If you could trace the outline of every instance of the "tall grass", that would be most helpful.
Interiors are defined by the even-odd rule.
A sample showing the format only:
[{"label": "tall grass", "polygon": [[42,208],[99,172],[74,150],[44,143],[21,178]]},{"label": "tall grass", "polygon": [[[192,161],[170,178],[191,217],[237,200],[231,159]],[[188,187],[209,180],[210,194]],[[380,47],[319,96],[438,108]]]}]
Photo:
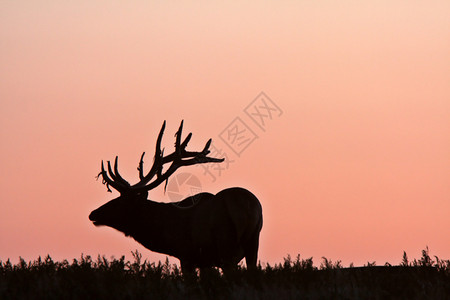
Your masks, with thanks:
[{"label": "tall grass", "polygon": [[224,276],[218,269],[204,270],[197,279],[184,279],[179,268],[168,261],[155,263],[142,260],[142,254],[133,251],[133,261],[126,261],[124,256],[118,259],[109,259],[100,255],[95,259],[87,255],[70,261],[54,262],[50,256],[27,262],[21,258],[17,264],[12,264],[10,260],[0,261],[0,299],[279,299],[395,299],[450,299],[450,260],[444,260],[430,256],[428,248],[423,250],[421,258],[409,261],[405,252],[399,266],[384,265],[380,266],[370,263],[364,267],[343,268],[340,261],[333,262],[323,257],[319,267],[314,266],[312,258],[301,259],[299,255],[293,260],[289,255],[280,263],[273,265],[266,264],[251,272],[240,266],[232,273]]}]

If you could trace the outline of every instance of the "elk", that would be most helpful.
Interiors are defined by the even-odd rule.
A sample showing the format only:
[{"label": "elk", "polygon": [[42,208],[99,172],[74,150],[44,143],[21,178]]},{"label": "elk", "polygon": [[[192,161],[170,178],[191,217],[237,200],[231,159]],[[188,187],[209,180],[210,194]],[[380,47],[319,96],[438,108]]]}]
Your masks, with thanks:
[{"label": "elk", "polygon": [[[192,273],[197,268],[219,267],[223,270],[232,269],[245,257],[247,268],[252,270],[256,267],[260,233],[262,226],[262,208],[260,202],[250,191],[238,187],[228,188],[215,194],[203,192],[176,203],[164,203],[147,200],[148,192],[165,181],[167,186],[168,179],[179,167],[207,163],[219,163],[225,160],[207,156],[212,139],[208,140],[203,150],[199,152],[187,151],[186,147],[192,136],[192,132],[181,142],[183,120],[175,135],[176,139],[174,152],[165,156],[161,144],[166,122],[164,121],[157,139],[153,164],[147,174],[144,174],[144,151],[141,157],[138,167],[140,181],[132,185],[121,176],[118,170],[118,157],[115,158],[114,167],[109,160],[106,169],[103,161],[97,178],[101,177],[109,192],[111,187],[119,192],[120,196],[108,202],[92,212],[89,217],[95,226],[109,226],[133,238],[149,250],[179,258],[183,274]],[[196,204],[187,206],[186,202]]]}]

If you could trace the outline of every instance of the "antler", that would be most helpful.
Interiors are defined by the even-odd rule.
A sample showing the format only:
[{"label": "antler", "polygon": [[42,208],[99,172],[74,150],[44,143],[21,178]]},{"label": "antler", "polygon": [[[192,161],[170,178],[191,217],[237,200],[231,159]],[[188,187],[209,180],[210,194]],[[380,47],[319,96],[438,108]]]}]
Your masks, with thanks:
[{"label": "antler", "polygon": [[123,178],[118,171],[118,156],[116,156],[114,164],[114,172],[112,168],[110,161],[107,161],[108,168],[108,172],[105,171],[104,164],[103,160],[102,159],[101,167],[101,171],[97,176],[97,180],[101,174],[102,177],[102,184],[106,184],[108,192],[112,192],[110,188],[110,186],[112,187],[121,193],[126,191],[126,190],[130,188],[130,184],[124,179]]},{"label": "antler", "polygon": [[[176,139],[175,144],[175,151],[164,157],[164,149],[161,151],[161,143],[166,123],[164,121],[158,136],[156,146],[154,160],[153,164],[148,173],[144,175],[143,167],[145,152],[142,153],[138,168],[140,181],[132,186],[118,173],[118,157],[115,158],[114,169],[111,166],[110,160],[108,163],[108,171],[105,171],[104,165],[102,160],[102,169],[98,176],[102,175],[103,183],[106,184],[108,191],[111,192],[110,186],[121,193],[132,192],[137,193],[150,190],[155,188],[165,181],[167,186],[167,179],[180,167],[204,163],[215,162],[223,162],[225,158],[219,159],[206,156],[210,153],[209,149],[212,139],[208,140],[203,150],[199,152],[187,151],[186,147],[192,136],[190,132],[181,144],[181,137],[183,126],[182,120],[178,130],[175,135]],[[163,173],[163,165],[171,162],[171,166]],[[156,178],[152,181],[156,174]]]}]

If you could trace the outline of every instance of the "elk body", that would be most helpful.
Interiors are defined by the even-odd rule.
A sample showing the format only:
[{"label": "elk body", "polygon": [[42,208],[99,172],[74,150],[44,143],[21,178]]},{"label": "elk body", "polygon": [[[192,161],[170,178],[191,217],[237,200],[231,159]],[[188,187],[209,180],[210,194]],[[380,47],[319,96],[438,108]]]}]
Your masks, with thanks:
[{"label": "elk body", "polygon": [[[164,122],[157,139],[154,162],[149,172],[145,175],[143,169],[144,151],[138,166],[140,181],[132,186],[118,173],[118,156],[115,160],[114,169],[108,160],[106,172],[103,161],[100,174],[109,191],[111,187],[116,189],[121,195],[90,213],[89,218],[96,226],[109,226],[130,236],[147,248],[153,251],[173,256],[179,259],[184,274],[192,272],[197,267],[201,268],[217,266],[223,269],[233,268],[245,257],[248,268],[256,268],[260,231],[262,227],[262,209],[259,201],[252,193],[245,189],[236,187],[223,190],[215,195],[210,193],[200,193],[176,203],[163,203],[147,200],[148,191],[165,182],[179,167],[204,163],[221,163],[224,159],[208,157],[211,138],[201,152],[192,152],[185,149],[192,135],[191,132],[181,144],[182,122],[176,134],[175,151],[165,157],[160,145],[165,126]],[[169,167],[163,172],[163,165],[171,163]]]}]

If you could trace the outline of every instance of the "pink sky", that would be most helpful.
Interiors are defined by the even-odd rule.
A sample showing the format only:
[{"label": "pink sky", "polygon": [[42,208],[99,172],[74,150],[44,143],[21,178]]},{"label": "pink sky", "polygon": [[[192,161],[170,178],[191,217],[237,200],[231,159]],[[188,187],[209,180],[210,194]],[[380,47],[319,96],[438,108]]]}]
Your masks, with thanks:
[{"label": "pink sky", "polygon": [[[193,132],[190,149],[201,148],[210,136],[233,162],[214,182],[198,166],[182,170],[199,177],[203,191],[216,192],[231,186],[242,186],[252,191],[263,204],[264,224],[261,236],[260,261],[279,262],[288,254],[312,257],[318,265],[322,256],[360,265],[369,261],[399,263],[404,250],[412,257],[420,257],[420,251],[428,245],[433,255],[450,259],[450,17],[450,1],[251,1],[245,2],[180,1],[170,4],[165,1],[78,1],[71,3],[52,1],[9,1],[0,3],[0,171],[1,177],[0,260],[23,258],[32,259],[48,254],[58,260],[79,257],[81,253],[121,257],[138,248],[150,260],[166,259],[111,228],[95,228],[88,219],[89,212],[113,198],[96,178],[102,160],[119,155],[122,174],[131,181],[137,180],[137,164],[142,151],[147,151],[150,165],[156,137],[163,120],[168,120],[164,144],[169,152],[173,146],[173,136],[181,119],[185,119],[185,133]],[[218,136],[237,116],[259,136],[238,158]],[[267,122],[263,132],[243,111],[262,90],[284,111]],[[153,200],[170,201],[160,188],[149,195]]]}]

